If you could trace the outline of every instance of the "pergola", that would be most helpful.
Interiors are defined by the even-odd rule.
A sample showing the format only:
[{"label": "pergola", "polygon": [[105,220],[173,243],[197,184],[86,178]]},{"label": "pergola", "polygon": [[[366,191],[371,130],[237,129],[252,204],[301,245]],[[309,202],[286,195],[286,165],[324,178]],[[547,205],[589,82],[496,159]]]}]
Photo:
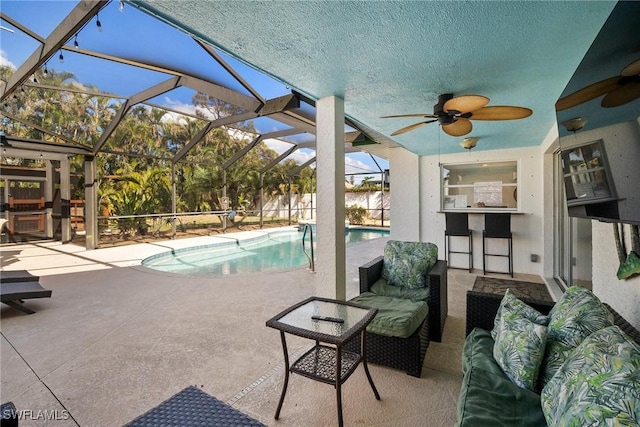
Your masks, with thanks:
[{"label": "pergola", "polygon": [[[117,22],[116,6],[125,7],[121,0],[118,5],[107,0],[82,1],[71,9],[47,36],[43,36],[28,25],[2,11],[2,30],[17,34],[30,40],[36,47],[6,81],[0,81],[0,100],[5,123],[16,123],[41,132],[42,139],[22,138],[6,132],[2,135],[3,156],[46,160],[48,182],[52,172],[51,160],[60,161],[62,212],[62,242],[71,239],[69,157],[84,155],[86,247],[91,250],[97,246],[97,174],[95,156],[100,153],[137,154],[121,152],[114,148],[110,138],[135,106],[145,106],[164,110],[170,114],[198,123],[197,132],[188,140],[183,141],[170,158],[162,159],[172,164],[173,215],[176,213],[176,192],[175,165],[186,160],[189,152],[213,130],[222,127],[233,129],[240,124],[251,120],[257,130],[246,145],[219,166],[224,172],[259,144],[274,140],[283,143],[279,155],[265,163],[259,171],[261,179],[273,167],[301,150],[316,150],[316,106],[314,101],[219,51],[196,36],[185,34],[133,8],[125,12],[139,15],[135,21],[136,28],[128,28]],[[24,119],[13,106],[14,99],[25,89],[55,91],[61,93],[78,93],[91,97],[102,97],[118,103],[119,109],[92,144],[80,143],[60,129],[52,129]],[[37,81],[36,75],[57,59],[66,58],[94,63],[96,67],[115,67],[121,71],[123,81],[143,74],[143,81],[122,93],[89,89],[80,85],[50,86]],[[200,93],[235,107],[233,114],[217,117],[207,117],[163,102],[163,95]],[[344,124],[344,153],[363,151],[381,154],[378,135],[363,132],[358,125],[347,118]],[[148,24],[160,28],[160,34],[169,33],[179,41],[179,46],[172,42],[173,52],[160,45],[170,43],[166,40],[157,40],[157,46],[146,51],[136,48],[133,35]],[[116,45],[103,34],[95,34],[94,25],[100,30],[108,25],[116,28],[118,36],[131,41],[131,46]],[[172,62],[174,49],[184,49],[182,55],[197,59],[195,66],[187,61]],[[315,154],[311,151],[299,169],[316,162]],[[47,233],[52,237],[51,215],[48,214]],[[45,195],[50,202],[51,189]]]}]

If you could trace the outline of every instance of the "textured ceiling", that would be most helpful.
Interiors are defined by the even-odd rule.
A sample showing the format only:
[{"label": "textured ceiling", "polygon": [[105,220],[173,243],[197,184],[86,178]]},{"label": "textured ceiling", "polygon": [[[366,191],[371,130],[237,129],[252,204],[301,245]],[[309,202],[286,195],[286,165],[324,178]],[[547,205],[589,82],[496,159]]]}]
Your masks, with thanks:
[{"label": "textured ceiling", "polygon": [[131,2],[138,7],[160,17],[209,42],[239,59],[261,70],[313,99],[334,95],[345,98],[345,113],[354,121],[419,155],[463,151],[458,144],[461,140],[444,134],[435,123],[393,138],[388,137],[394,130],[418,121],[414,119],[380,119],[383,115],[432,112],[438,94],[450,92],[455,95],[476,94],[490,97],[490,105],[516,105],[532,108],[533,116],[515,121],[474,121],[474,130],[468,135],[481,138],[476,150],[539,145],[556,123],[554,105],[617,2],[507,1],[498,2],[472,1],[421,2],[327,1],[278,1],[260,2],[143,0]]}]

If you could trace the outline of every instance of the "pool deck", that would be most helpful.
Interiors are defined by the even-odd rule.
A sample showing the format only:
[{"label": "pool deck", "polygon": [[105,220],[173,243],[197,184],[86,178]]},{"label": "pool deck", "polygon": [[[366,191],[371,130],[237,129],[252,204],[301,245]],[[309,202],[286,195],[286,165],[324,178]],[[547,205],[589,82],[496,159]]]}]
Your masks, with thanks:
[{"label": "pool deck", "polygon": [[[69,411],[72,418],[56,421],[21,419],[20,426],[112,426],[125,424],[192,384],[269,426],[324,426],[337,424],[334,388],[293,374],[279,421],[273,419],[284,377],[282,351],[278,331],[265,327],[265,321],[285,308],[315,293],[317,276],[303,267],[280,272],[216,277],[192,277],[154,271],[140,266],[140,260],[162,251],[236,237],[231,233],[224,235],[118,247],[88,251],[76,245],[48,242],[2,246],[0,251],[2,270],[27,270],[40,277],[42,287],[53,290],[52,298],[26,301],[36,313],[29,316],[3,305],[1,311],[1,375],[0,402],[13,401],[19,410]],[[344,425],[381,426],[451,426],[455,421],[455,408],[461,380],[460,356],[464,335],[464,295],[472,286],[476,274],[452,270],[449,274],[449,312],[443,342],[430,344],[421,378],[409,377],[406,373],[370,364],[371,373],[383,400],[375,401],[363,370],[360,366],[343,387]],[[358,294],[357,267],[382,253],[387,237],[354,244],[347,247],[347,297]],[[295,355],[310,347],[312,342],[291,336],[288,340],[290,354]]]}]

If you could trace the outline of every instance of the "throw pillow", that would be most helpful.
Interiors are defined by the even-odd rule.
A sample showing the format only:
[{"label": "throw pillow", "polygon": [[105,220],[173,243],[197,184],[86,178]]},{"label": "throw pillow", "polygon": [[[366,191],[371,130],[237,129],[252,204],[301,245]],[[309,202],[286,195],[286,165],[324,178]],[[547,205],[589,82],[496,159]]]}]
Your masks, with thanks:
[{"label": "throw pillow", "polygon": [[562,296],[549,313],[549,328],[547,349],[543,364],[541,382],[543,386],[548,383],[568,355],[568,351],[576,347],[588,336],[600,329],[613,325],[613,315],[599,299],[589,290],[578,286],[571,286]]},{"label": "throw pillow", "polygon": [[542,390],[541,403],[544,415],[549,426],[574,426],[637,425],[640,419],[640,347],[634,342],[617,326],[611,326],[595,332],[585,339],[578,347],[573,350],[551,380]]},{"label": "throw pillow", "polygon": [[385,246],[382,276],[390,285],[401,286],[411,289],[424,288],[426,284],[424,277],[427,273],[435,264],[437,260],[438,252],[437,246],[433,243],[419,242],[408,242],[389,240]]},{"label": "throw pillow", "polygon": [[547,336],[547,326],[537,324],[525,318],[512,318],[507,316],[500,319],[500,323],[493,350],[493,357],[510,380],[520,387],[534,391],[537,385],[540,366],[545,353],[545,347]]},{"label": "throw pillow", "polygon": [[494,322],[494,327],[490,334],[495,341],[499,330],[500,322],[503,317],[507,317],[512,319],[523,318],[540,325],[546,326],[549,322],[548,316],[542,314],[519,299],[508,289],[507,289],[497,312]]}]

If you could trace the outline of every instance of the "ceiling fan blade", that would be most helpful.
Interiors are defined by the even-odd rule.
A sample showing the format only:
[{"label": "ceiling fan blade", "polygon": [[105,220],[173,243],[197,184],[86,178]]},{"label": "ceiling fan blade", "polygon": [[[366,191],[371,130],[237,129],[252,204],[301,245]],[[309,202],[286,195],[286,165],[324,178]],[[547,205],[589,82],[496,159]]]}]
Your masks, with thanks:
[{"label": "ceiling fan blade", "polygon": [[611,108],[620,106],[632,101],[640,97],[640,81],[633,81],[619,87],[609,92],[601,101],[601,106],[607,108]]},{"label": "ceiling fan blade", "polygon": [[573,107],[591,100],[603,95],[616,88],[621,78],[620,76],[615,76],[590,85],[562,98],[556,102],[556,111],[561,111]]},{"label": "ceiling fan blade", "polygon": [[462,136],[470,133],[473,127],[471,121],[465,118],[458,118],[457,120],[450,124],[442,126],[442,130],[449,135],[454,136]]},{"label": "ceiling fan blade", "polygon": [[437,121],[438,120],[430,120],[428,121],[420,122],[407,126],[396,131],[391,134],[391,136],[396,136],[410,131],[418,128],[427,124]]},{"label": "ceiling fan blade", "polygon": [[436,115],[432,114],[423,114],[418,113],[414,114],[410,114],[396,115],[382,116],[379,118],[397,118],[416,117],[434,118],[438,117]]},{"label": "ceiling fan blade", "polygon": [[640,73],[640,59],[639,59],[634,62],[628,65],[622,70],[621,75],[622,76],[632,76],[639,75]]},{"label": "ceiling fan blade", "polygon": [[524,107],[510,106],[488,106],[472,112],[470,118],[474,120],[509,120],[520,119],[528,117],[532,114],[532,110]]},{"label": "ceiling fan blade", "polygon": [[489,98],[483,96],[475,95],[466,95],[453,98],[445,102],[443,109],[447,112],[452,110],[457,111],[463,114],[465,113],[472,112],[483,107],[489,103]]}]

